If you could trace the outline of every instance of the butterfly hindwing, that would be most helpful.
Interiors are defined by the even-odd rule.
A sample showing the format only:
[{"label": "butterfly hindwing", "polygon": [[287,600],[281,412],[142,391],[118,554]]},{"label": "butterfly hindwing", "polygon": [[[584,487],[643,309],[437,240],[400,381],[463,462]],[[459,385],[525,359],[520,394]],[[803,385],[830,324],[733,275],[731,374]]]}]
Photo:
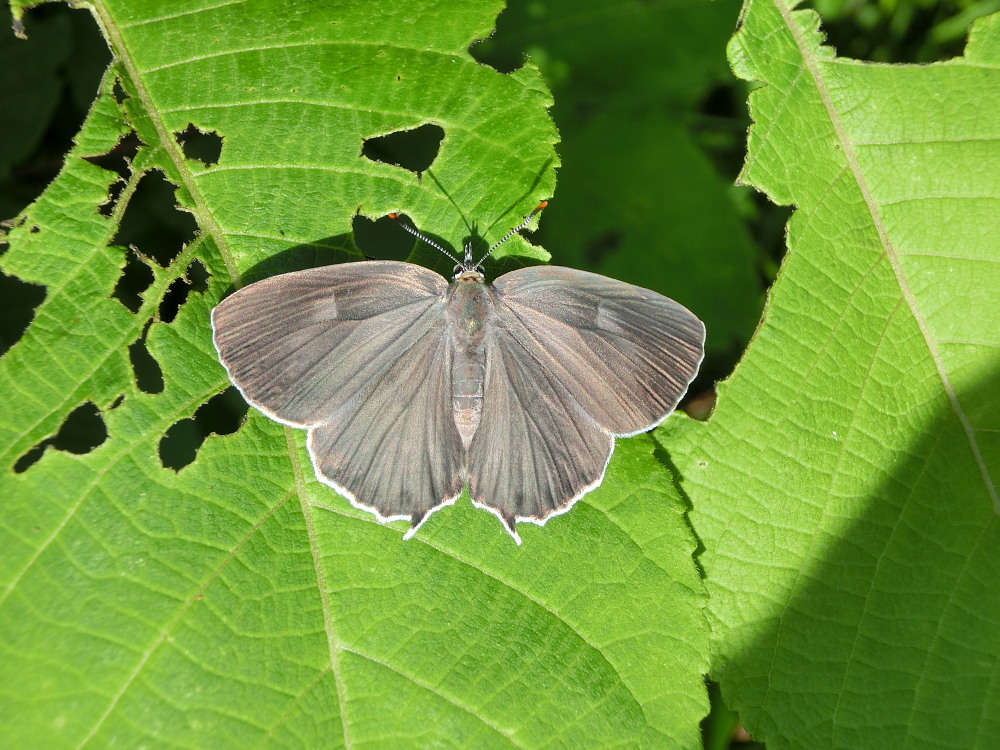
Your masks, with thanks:
[{"label": "butterfly hindwing", "polygon": [[517,539],[514,524],[518,521],[542,522],[550,516],[567,510],[575,500],[599,483],[613,448],[613,438],[584,413],[554,372],[537,364],[519,344],[510,330],[497,325],[486,338],[486,373],[484,386],[482,419],[469,448],[467,463],[469,490],[473,502],[497,514]]},{"label": "butterfly hindwing", "polygon": [[349,498],[355,505],[376,512],[381,519],[410,519],[412,533],[435,508],[455,502],[464,485],[463,452],[460,438],[452,414],[450,345],[442,324],[422,335],[405,353],[383,369],[369,388],[331,419],[310,429],[308,446],[318,477]]}]

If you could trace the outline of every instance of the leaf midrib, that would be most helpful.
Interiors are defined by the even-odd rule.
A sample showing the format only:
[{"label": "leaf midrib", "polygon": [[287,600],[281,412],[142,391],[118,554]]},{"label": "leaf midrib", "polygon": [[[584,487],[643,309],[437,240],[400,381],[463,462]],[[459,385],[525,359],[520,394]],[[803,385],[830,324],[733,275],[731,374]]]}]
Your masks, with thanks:
[{"label": "leaf midrib", "polygon": [[128,77],[131,88],[141,103],[150,123],[156,132],[163,152],[173,165],[177,179],[183,183],[195,206],[199,228],[212,237],[233,283],[238,288],[242,285],[240,275],[224,234],[208,207],[195,181],[191,178],[186,160],[178,144],[165,127],[151,96],[145,87],[142,76],[133,59],[115,21],[110,15],[108,10],[101,2],[89,6],[113,52],[115,59]]},{"label": "leaf midrib", "polygon": [[979,469],[984,486],[992,502],[995,515],[1000,515],[1000,498],[987,466],[971,423],[959,400],[943,362],[935,339],[931,333],[903,269],[898,253],[889,237],[881,212],[855,155],[854,144],[850,141],[819,69],[819,61],[810,51],[809,47],[793,17],[795,12],[777,0],[772,0],[775,7],[781,15],[801,55],[803,65],[810,75],[826,111],[847,165],[869,212],[881,245],[895,277],[902,297],[917,325],[942,384],[942,388],[965,434],[975,461]]},{"label": "leaf midrib", "polygon": [[313,563],[317,586],[317,592],[320,598],[323,618],[323,628],[327,643],[328,654],[337,694],[339,712],[344,744],[346,748],[352,747],[346,712],[346,699],[340,665],[340,654],[346,647],[334,630],[330,609],[329,588],[325,579],[323,564],[316,535],[313,516],[307,496],[301,464],[295,443],[294,428],[286,426],[283,428],[294,479],[294,489],[297,496],[308,539],[308,544]]}]

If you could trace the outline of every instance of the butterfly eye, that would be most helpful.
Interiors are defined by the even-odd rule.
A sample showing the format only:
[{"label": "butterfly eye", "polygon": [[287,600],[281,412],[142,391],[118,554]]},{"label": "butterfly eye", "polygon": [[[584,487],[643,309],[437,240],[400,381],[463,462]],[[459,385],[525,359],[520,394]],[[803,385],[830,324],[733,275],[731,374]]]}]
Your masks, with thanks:
[{"label": "butterfly eye", "polygon": [[453,275],[456,279],[464,270],[464,265],[458,264],[454,266]]}]

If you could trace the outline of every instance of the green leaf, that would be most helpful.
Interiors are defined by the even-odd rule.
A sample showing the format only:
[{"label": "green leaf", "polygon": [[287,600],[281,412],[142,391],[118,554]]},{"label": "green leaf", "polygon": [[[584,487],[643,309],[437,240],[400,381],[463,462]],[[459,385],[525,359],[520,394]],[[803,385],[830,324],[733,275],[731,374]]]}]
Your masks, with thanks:
[{"label": "green leaf", "polygon": [[788,227],[788,253],[760,328],[734,376],[719,388],[718,408],[708,425],[676,421],[663,432],[694,508],[691,518],[703,544],[715,646],[714,676],[752,734],[772,747],[984,747],[1000,728],[996,669],[1000,659],[1000,532],[997,481],[1000,474],[1000,402],[997,398],[1000,357],[1000,260],[996,239],[1000,234],[1000,14],[976,22],[964,57],[928,66],[875,65],[839,58],[821,42],[817,15],[768,0],[750,0],[729,54],[738,76],[761,83],[750,99],[753,121],[744,178],[778,202],[798,207]]},{"label": "green leaf", "polygon": [[[373,745],[537,746],[545,744],[694,747],[706,709],[707,627],[685,508],[647,437],[621,442],[602,486],[543,529],[526,528],[518,549],[492,516],[463,501],[435,515],[405,544],[400,523],[383,527],[313,478],[301,431],[285,429],[253,411],[236,433],[205,439],[193,461],[176,470],[163,466],[173,436],[217,406],[229,386],[211,343],[209,310],[249,277],[360,257],[353,220],[402,210],[423,230],[458,248],[473,229],[493,239],[554,190],[556,132],[546,112],[552,100],[533,66],[505,75],[473,61],[466,48],[490,31],[501,5],[490,2],[372,4],[153,2],[95,3],[95,14],[116,58],[57,181],[13,223],[3,271],[45,288],[45,296],[24,336],[0,360],[0,497],[0,716],[0,744],[11,747],[154,746],[207,747]],[[365,156],[365,140],[423,126],[438,126],[445,135],[431,165],[418,173]],[[68,440],[70,417],[96,411],[104,426],[94,447]],[[222,146],[216,162],[185,156],[196,133]],[[177,192],[140,209],[144,186],[158,174]],[[139,143],[122,176],[85,158],[120,154]],[[198,226],[184,245],[162,226],[182,226],[174,201]],[[545,252],[519,241],[509,252],[538,259]]]}]

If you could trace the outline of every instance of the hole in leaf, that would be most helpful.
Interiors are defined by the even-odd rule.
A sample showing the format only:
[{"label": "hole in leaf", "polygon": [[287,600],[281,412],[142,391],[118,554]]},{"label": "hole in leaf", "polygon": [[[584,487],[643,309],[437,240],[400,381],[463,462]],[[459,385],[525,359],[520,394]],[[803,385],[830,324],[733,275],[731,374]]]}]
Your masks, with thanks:
[{"label": "hole in leaf", "polygon": [[492,38],[487,39],[475,40],[468,46],[468,52],[476,61],[493,69],[502,74],[509,74],[523,67],[527,58],[526,53],[522,50],[497,42]]},{"label": "hole in leaf", "polygon": [[278,274],[329,265],[348,260],[360,260],[360,254],[352,234],[346,233],[316,240],[310,243],[294,246],[267,257],[243,273],[243,282],[247,284]]},{"label": "hole in leaf", "polygon": [[124,179],[130,175],[130,163],[135,157],[142,142],[133,131],[122,136],[115,145],[106,153],[83,157],[85,160],[106,170],[115,172]]},{"label": "hole in leaf", "polygon": [[223,138],[215,131],[203,131],[196,127],[193,123],[189,123],[188,127],[183,131],[173,133],[183,151],[185,158],[199,161],[208,166],[217,164],[220,158],[223,142]]},{"label": "hole in leaf", "polygon": [[187,267],[185,275],[174,280],[168,288],[161,302],[159,310],[159,317],[161,321],[169,323],[174,320],[181,306],[186,300],[190,292],[204,292],[207,288],[208,273],[204,265],[199,260],[194,260]]},{"label": "hole in leaf", "polygon": [[0,298],[3,302],[3,313],[0,317],[0,356],[4,353],[20,339],[33,318],[36,310],[46,296],[45,286],[28,283],[14,276],[8,276],[0,271]]},{"label": "hole in leaf", "polygon": [[206,438],[213,433],[221,435],[230,434],[236,431],[244,421],[248,407],[236,388],[230,387],[201,406],[192,418],[182,419],[171,426],[161,439],[159,446],[159,456],[164,467],[178,471],[194,461],[198,451]]},{"label": "hole in leaf", "polygon": [[191,291],[198,293],[204,293],[208,288],[209,272],[201,260],[195,258],[188,266],[186,270],[186,277],[191,286]]},{"label": "hole in leaf", "polygon": [[894,6],[892,10],[881,4],[862,4],[855,5],[831,5],[824,9],[823,22],[826,44],[835,49],[840,56],[860,60],[888,63],[925,63],[962,55],[965,46],[967,29],[974,17],[984,14],[995,8],[995,4],[925,3],[910,3]]},{"label": "hole in leaf", "polygon": [[46,448],[51,445],[55,449],[79,455],[88,453],[103,443],[108,437],[106,426],[100,412],[94,404],[88,401],[75,409],[68,415],[56,435],[41,442],[29,450],[15,462],[14,469],[15,473],[23,473],[41,458]]},{"label": "hole in leaf", "polygon": [[37,234],[41,231],[39,226],[37,225],[32,225],[32,226],[29,231],[33,234]]},{"label": "hole in leaf", "polygon": [[[546,22],[545,16],[553,11],[543,4],[537,3],[511,4],[501,12],[496,21],[494,33],[486,38],[473,40],[467,48],[468,52],[477,62],[492,68],[501,74],[509,74],[523,67],[528,56],[525,47],[535,35],[525,36],[536,30],[537,24]],[[545,48],[532,50],[532,58],[538,61],[535,57],[543,58],[547,57]]]},{"label": "hole in leaf", "polygon": [[131,97],[127,93],[122,85],[120,78],[116,78],[112,91],[116,101],[119,105]]},{"label": "hole in leaf", "polygon": [[398,131],[387,135],[365,139],[361,154],[368,159],[401,167],[419,175],[431,166],[439,151],[444,137],[444,130],[436,125],[426,124],[413,129]]},{"label": "hole in leaf", "polygon": [[179,253],[184,245],[193,239],[197,227],[193,215],[176,207],[175,186],[165,179],[162,171],[154,170],[144,173],[124,213],[117,233],[110,244],[122,246],[134,246],[145,256],[153,259],[162,267],[168,266]]},{"label": "hole in leaf", "polygon": [[621,233],[615,230],[613,230],[594,238],[587,242],[583,250],[583,255],[589,265],[597,265],[607,256],[611,254],[620,246],[622,239]]},{"label": "hole in leaf", "polygon": [[40,460],[48,443],[43,442],[31,448],[15,462],[13,469],[15,473],[22,473]]},{"label": "hole in leaf", "polygon": [[[361,215],[354,215],[353,228],[355,243],[365,258],[383,260],[404,260],[424,266],[450,279],[454,273],[455,261],[424,242],[413,237],[400,227],[397,222],[388,217],[382,217],[373,222]],[[415,227],[425,236],[432,240],[457,258],[461,259],[466,241],[472,244],[474,256],[479,257],[485,253],[486,247],[483,239],[476,234],[473,226],[473,236],[454,242],[427,231],[421,227]],[[405,213],[399,220],[411,226],[417,226]]]},{"label": "hole in leaf", "polygon": [[98,207],[98,213],[106,217],[111,217],[117,204],[119,198],[126,184],[125,180],[119,179],[111,183],[108,189],[108,195],[107,200]]},{"label": "hole in leaf", "polygon": [[161,369],[158,363],[148,350],[146,343],[149,328],[148,324],[139,338],[129,346],[129,355],[137,386],[143,392],[153,394],[161,393],[164,389],[164,382]]},{"label": "hole in leaf", "polygon": [[[357,213],[353,219],[352,226],[355,243],[366,258],[381,260],[406,260],[414,250],[415,239],[399,226],[396,221],[386,216],[373,221]],[[402,221],[410,224],[408,217],[403,216]]]},{"label": "hole in leaf", "polygon": [[183,277],[179,277],[172,282],[165,293],[160,305],[159,319],[163,322],[170,323],[175,319],[180,307],[186,299],[190,286]]},{"label": "hole in leaf", "polygon": [[153,282],[155,277],[152,270],[137,254],[134,250],[126,250],[126,264],[111,296],[121,302],[131,313],[137,313],[142,305],[142,294]]},{"label": "hole in leaf", "polygon": [[686,399],[683,408],[688,416],[699,421],[707,421],[714,409],[716,404],[717,395],[713,388],[709,390],[702,391]]}]

